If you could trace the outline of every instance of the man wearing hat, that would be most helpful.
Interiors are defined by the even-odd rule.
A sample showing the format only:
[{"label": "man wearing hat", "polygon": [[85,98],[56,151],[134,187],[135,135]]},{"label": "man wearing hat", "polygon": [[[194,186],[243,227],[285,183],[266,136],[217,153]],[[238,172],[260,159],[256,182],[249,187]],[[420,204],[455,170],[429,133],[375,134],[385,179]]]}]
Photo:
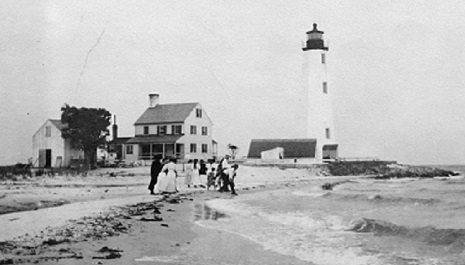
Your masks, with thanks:
[{"label": "man wearing hat", "polygon": [[231,167],[230,168],[229,161],[230,155],[227,154],[221,161],[220,163],[221,169],[221,179],[222,185],[219,190],[220,192],[224,192],[224,191],[228,192],[229,190],[229,179]]},{"label": "man wearing hat", "polygon": [[163,167],[163,163],[161,162],[162,156],[160,155],[155,155],[151,167],[151,179],[148,188],[150,190],[150,194],[154,195],[154,188],[157,183],[158,180],[158,176]]}]

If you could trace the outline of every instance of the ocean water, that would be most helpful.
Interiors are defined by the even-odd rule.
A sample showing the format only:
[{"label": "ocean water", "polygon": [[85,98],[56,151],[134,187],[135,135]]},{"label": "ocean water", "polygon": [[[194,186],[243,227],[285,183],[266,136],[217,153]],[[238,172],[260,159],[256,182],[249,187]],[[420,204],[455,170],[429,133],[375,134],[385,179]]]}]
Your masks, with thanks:
[{"label": "ocean water", "polygon": [[[198,218],[197,223],[206,228],[234,234],[248,239],[268,250],[281,254],[294,257],[309,264],[358,264],[362,265],[389,264],[395,265],[432,264],[465,264],[465,179],[461,176],[448,179],[426,179],[376,180],[357,177],[334,178],[297,178],[293,184],[276,189],[246,194],[241,194],[233,199],[217,199],[209,201],[204,205],[202,211],[210,218]],[[321,190],[321,185],[327,182],[341,181],[345,181],[330,191]],[[286,174],[286,170],[279,173]]]}]

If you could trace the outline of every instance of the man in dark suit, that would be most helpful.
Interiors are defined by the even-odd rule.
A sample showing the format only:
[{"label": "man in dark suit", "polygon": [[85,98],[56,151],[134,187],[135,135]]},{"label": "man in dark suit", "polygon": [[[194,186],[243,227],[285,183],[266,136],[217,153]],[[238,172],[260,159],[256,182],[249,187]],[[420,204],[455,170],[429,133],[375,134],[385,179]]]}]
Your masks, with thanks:
[{"label": "man in dark suit", "polygon": [[154,192],[154,188],[157,183],[158,177],[159,174],[163,167],[163,165],[161,161],[161,155],[156,155],[155,154],[154,159],[151,165],[151,173],[150,171],[151,176],[150,185],[149,183],[148,189],[150,190],[150,194],[155,194]]}]

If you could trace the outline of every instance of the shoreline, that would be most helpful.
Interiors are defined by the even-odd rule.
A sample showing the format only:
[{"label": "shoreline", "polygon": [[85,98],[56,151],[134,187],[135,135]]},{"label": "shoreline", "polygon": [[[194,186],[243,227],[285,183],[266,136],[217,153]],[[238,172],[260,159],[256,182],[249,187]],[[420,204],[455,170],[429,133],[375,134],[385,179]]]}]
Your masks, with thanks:
[{"label": "shoreline", "polygon": [[[33,184],[7,190],[5,199],[34,197],[33,199],[65,196],[71,203],[55,207],[0,215],[0,220],[4,225],[0,230],[0,250],[4,255],[0,260],[0,264],[23,264],[27,263],[50,264],[104,264],[106,260],[110,260],[111,264],[220,264],[226,259],[232,264],[310,264],[291,256],[285,256],[264,248],[263,246],[248,239],[230,232],[215,230],[196,224],[197,218],[222,218],[221,214],[208,209],[199,215],[198,210],[207,201],[219,198],[224,199],[238,198],[229,194],[201,189],[181,189],[178,193],[165,196],[150,196],[147,189],[148,177],[74,178],[62,185],[66,178],[62,177],[39,180],[49,186],[39,187]],[[320,188],[327,184],[332,188],[353,179],[367,178],[367,176],[312,176],[309,172],[297,169],[261,168],[249,168],[245,166],[240,168],[239,180],[236,186],[239,195],[283,189],[288,190],[311,183]],[[183,177],[178,178],[178,188],[183,186]],[[85,187],[62,187],[79,184],[85,183]]]},{"label": "shoreline", "polygon": [[[47,264],[51,261],[58,264],[88,264],[109,259],[114,264],[131,264],[149,262],[153,264],[164,264],[172,262],[179,262],[176,257],[189,255],[204,251],[198,244],[205,245],[206,250],[213,248],[209,258],[220,260],[224,258],[235,259],[242,262],[255,252],[263,252],[259,259],[267,260],[267,264],[281,264],[272,262],[276,260],[291,260],[293,264],[306,264],[292,257],[284,257],[279,254],[266,250],[261,246],[245,238],[225,232],[212,230],[195,224],[196,205],[203,205],[206,201],[218,198],[231,199],[235,197],[227,193],[222,193],[215,191],[196,190],[180,192],[172,195],[158,196],[143,195],[132,197],[136,203],[124,206],[114,206],[110,209],[97,214],[102,209],[97,209],[93,212],[84,213],[84,217],[55,223],[53,228],[47,227],[40,227],[39,231],[20,236],[16,234],[3,234],[3,239],[10,238],[0,242],[4,258],[0,260],[0,264],[21,264],[28,263]],[[24,218],[35,219],[30,213],[37,213],[39,217],[45,211],[56,212],[68,206],[74,206],[80,203],[87,205],[93,202],[79,202],[67,205],[34,211],[19,212],[11,214],[0,215],[5,220],[9,220],[11,224],[18,215]],[[283,183],[240,188],[240,194],[253,193],[287,187],[295,184]],[[237,255],[237,251],[228,251],[231,246],[249,255]],[[16,231],[20,234],[25,232],[19,232],[12,228],[6,228],[10,231]],[[157,209],[160,214],[153,214]],[[85,235],[79,238],[79,234]],[[242,246],[248,246],[245,250]]]}]

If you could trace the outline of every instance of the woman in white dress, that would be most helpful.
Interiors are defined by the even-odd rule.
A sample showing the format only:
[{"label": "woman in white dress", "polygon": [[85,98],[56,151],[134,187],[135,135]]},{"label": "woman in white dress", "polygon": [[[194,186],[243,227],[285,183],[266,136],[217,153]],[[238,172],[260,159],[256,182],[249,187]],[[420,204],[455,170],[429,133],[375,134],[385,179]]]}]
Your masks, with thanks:
[{"label": "woman in white dress", "polygon": [[162,170],[159,176],[162,180],[159,187],[157,191],[161,192],[162,193],[175,193],[177,192],[176,181],[177,174],[176,167],[176,159],[172,158],[168,163],[164,165]]},{"label": "woman in white dress", "polygon": [[186,170],[185,177],[185,184],[189,189],[192,184],[193,167],[192,160],[189,160],[185,167],[185,172]]},{"label": "woman in white dress", "polygon": [[165,191],[163,190],[166,190],[167,182],[167,175],[165,171],[164,170],[165,166],[167,163],[166,159],[165,161],[164,159],[162,165],[163,163],[162,169],[159,173],[157,179],[157,184],[155,185],[155,189],[154,193],[157,194],[158,194]]},{"label": "woman in white dress", "polygon": [[198,188],[196,187],[201,185],[199,173],[200,166],[198,162],[198,159],[194,159],[193,167],[192,178],[192,182],[194,186],[194,188]]}]

